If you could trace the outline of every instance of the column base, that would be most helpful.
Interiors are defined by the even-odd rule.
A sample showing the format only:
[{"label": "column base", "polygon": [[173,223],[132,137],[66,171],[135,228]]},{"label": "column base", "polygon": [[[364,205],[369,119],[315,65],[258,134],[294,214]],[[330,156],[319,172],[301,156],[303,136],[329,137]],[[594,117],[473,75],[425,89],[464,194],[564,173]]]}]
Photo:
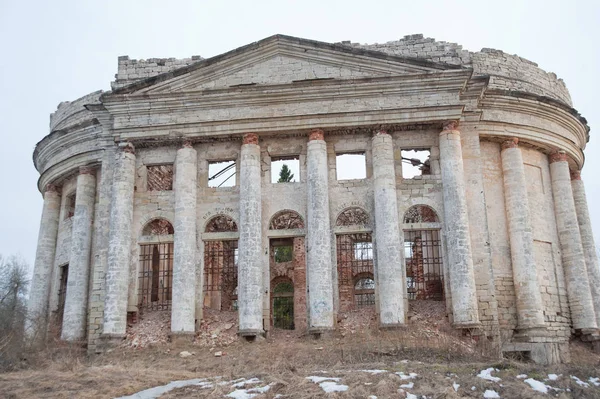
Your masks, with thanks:
[{"label": "column base", "polygon": [[513,342],[502,345],[502,354],[513,352],[522,353],[527,358],[538,364],[545,365],[557,364],[562,363],[566,363],[570,361],[570,352],[568,343],[533,342]]},{"label": "column base", "polygon": [[100,335],[100,341],[99,346],[97,349],[98,352],[105,352],[110,351],[115,348],[119,346],[126,338],[126,334],[105,333]]},{"label": "column base", "polygon": [[335,328],[331,327],[311,327],[308,329],[308,333],[312,338],[316,339],[319,339],[327,337],[331,337],[335,330]]},{"label": "column base", "polygon": [[389,331],[396,330],[401,330],[406,328],[408,326],[404,323],[388,324],[384,324],[380,323],[379,324],[378,328],[381,330],[391,330]]},{"label": "column base", "polygon": [[513,337],[513,341],[518,342],[540,342],[540,340],[552,336],[548,331],[545,326],[533,326],[531,327],[517,328]]},{"label": "column base", "polygon": [[195,332],[186,332],[183,331],[179,332],[172,332],[169,334],[169,338],[172,344],[176,346],[181,345],[191,344],[194,340],[195,336]]},{"label": "column base", "polygon": [[238,336],[244,340],[248,342],[255,342],[255,341],[263,339],[264,337],[265,332],[261,329],[246,329],[242,330],[238,330]]},{"label": "column base", "polygon": [[452,327],[456,329],[481,329],[483,325],[479,322],[452,322]]}]

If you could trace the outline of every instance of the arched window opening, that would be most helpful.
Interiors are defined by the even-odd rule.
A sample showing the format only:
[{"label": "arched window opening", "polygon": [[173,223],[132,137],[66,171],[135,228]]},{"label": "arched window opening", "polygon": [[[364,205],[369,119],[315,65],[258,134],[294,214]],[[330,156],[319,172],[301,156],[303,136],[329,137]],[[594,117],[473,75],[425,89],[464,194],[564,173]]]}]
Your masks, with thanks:
[{"label": "arched window opening", "polygon": [[291,330],[295,329],[294,322],[294,287],[292,281],[285,281],[279,283],[274,287],[272,292],[273,302],[272,310],[273,314],[273,326],[276,328]]},{"label": "arched window opening", "polygon": [[284,210],[276,213],[273,217],[270,222],[269,229],[273,230],[294,229],[301,229],[305,227],[304,222],[302,218],[297,212],[290,210]]},{"label": "arched window opening", "polygon": [[407,291],[409,299],[414,300],[430,299],[431,300],[443,300],[442,254],[441,249],[440,234],[439,230],[404,230],[404,253],[407,276]]},{"label": "arched window opening", "polygon": [[[170,310],[172,297],[173,261],[173,257],[174,251],[172,242],[140,244],[139,263],[138,306],[139,311],[148,310]],[[142,235],[148,237],[174,235],[174,230],[172,224],[166,219],[158,218],[152,220],[146,224],[142,230]]]},{"label": "arched window opening", "polygon": [[403,223],[407,224],[422,223],[439,223],[439,219],[435,211],[431,207],[424,205],[416,205],[408,209],[404,216]]},{"label": "arched window opening", "polygon": [[142,235],[146,236],[165,235],[170,235],[174,234],[174,229],[172,225],[168,220],[159,218],[160,219],[154,219],[147,223],[144,227],[142,231]]},{"label": "arched window opening", "polygon": [[236,223],[230,216],[224,215],[217,215],[210,219],[205,228],[205,232],[237,232],[238,228]]},{"label": "arched window opening", "polygon": [[336,221],[336,226],[367,226],[370,224],[370,220],[369,216],[366,211],[359,207],[351,207],[341,212]]},{"label": "arched window opening", "polygon": [[375,305],[375,283],[371,274],[366,276],[361,276],[356,282],[354,286],[354,301],[357,308],[366,307]]}]

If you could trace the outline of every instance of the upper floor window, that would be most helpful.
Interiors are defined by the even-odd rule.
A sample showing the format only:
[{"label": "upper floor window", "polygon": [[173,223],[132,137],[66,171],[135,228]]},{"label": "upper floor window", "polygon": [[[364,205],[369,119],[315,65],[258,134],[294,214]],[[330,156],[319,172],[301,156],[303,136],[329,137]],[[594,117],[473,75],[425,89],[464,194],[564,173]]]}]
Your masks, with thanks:
[{"label": "upper floor window", "polygon": [[427,175],[431,175],[430,160],[430,149],[412,149],[410,150],[401,150],[402,164],[402,177],[405,179],[411,179],[417,176]]},{"label": "upper floor window", "polygon": [[66,196],[65,203],[65,208],[64,219],[68,219],[74,216],[76,199],[76,193],[74,192]]},{"label": "upper floor window", "polygon": [[172,164],[167,165],[151,165],[147,166],[147,191],[168,191],[172,190],[173,184],[173,173],[174,169]]},{"label": "upper floor window", "polygon": [[297,156],[290,157],[271,158],[271,183],[277,183],[296,182],[300,181],[300,167],[299,159]]},{"label": "upper floor window", "polygon": [[337,180],[343,180],[362,179],[366,178],[366,156],[364,152],[357,152],[353,153],[336,154],[336,166]]},{"label": "upper floor window", "polygon": [[219,161],[209,162],[208,173],[208,186],[216,188],[221,187],[234,187],[236,184],[236,160],[227,160],[225,161]]}]

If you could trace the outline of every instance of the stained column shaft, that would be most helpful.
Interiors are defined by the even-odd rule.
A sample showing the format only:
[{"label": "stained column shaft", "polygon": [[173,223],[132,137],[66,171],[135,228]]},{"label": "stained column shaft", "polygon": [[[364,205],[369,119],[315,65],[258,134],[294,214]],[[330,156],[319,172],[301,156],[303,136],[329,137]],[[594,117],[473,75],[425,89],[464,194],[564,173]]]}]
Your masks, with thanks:
[{"label": "stained column shaft", "polygon": [[401,325],[405,323],[405,309],[403,296],[405,276],[403,265],[401,239],[398,214],[395,171],[394,166],[393,144],[391,136],[385,132],[381,131],[376,133],[372,140],[374,191],[375,221],[375,229],[377,280],[377,292],[379,300],[379,318],[381,326],[390,326]]},{"label": "stained column shaft", "polygon": [[106,337],[124,335],[126,330],[127,306],[131,235],[133,214],[133,207],[135,172],[135,154],[133,146],[129,143],[117,153],[113,177],[113,188],[111,200],[111,207],[109,221],[109,237],[107,270],[105,279],[106,283],[106,289],[103,332]]},{"label": "stained column shaft", "polygon": [[326,144],[322,130],[314,130],[310,134],[307,146],[307,269],[309,290],[308,294],[309,300],[309,331],[317,332],[332,329],[334,325],[331,244],[328,177]]},{"label": "stained column shaft", "polygon": [[245,134],[241,148],[240,163],[240,221],[239,230],[238,291],[239,333],[243,336],[255,336],[263,332],[262,313],[262,283],[261,236],[261,186],[260,151],[257,134]]},{"label": "stained column shaft", "polygon": [[54,262],[58,230],[61,199],[56,186],[48,184],[45,189],[43,207],[38,237],[37,247],[28,305],[26,324],[26,334],[31,338],[42,336],[46,328],[48,305],[52,270]]},{"label": "stained column shaft", "polygon": [[585,261],[596,319],[596,323],[600,326],[600,267],[593,235],[592,226],[586,196],[584,184],[579,171],[571,172],[571,183],[574,200],[581,237]]},{"label": "stained column shaft", "polygon": [[92,227],[96,194],[96,186],[95,169],[88,167],[81,167],[77,178],[75,208],[72,226],[71,246],[64,311],[61,334],[61,340],[74,341],[85,339],[87,317],[88,290],[90,267],[90,257],[92,238]]},{"label": "stained column shaft", "polygon": [[440,157],[440,164],[442,176],[445,219],[444,223],[447,246],[448,265],[451,294],[452,298],[453,322],[456,327],[473,327],[479,325],[478,311],[470,237],[469,224],[465,192],[464,173],[460,135],[457,122],[450,122],[445,124],[444,128],[439,137]]},{"label": "stained column shaft", "polygon": [[527,185],[522,155],[517,138],[503,143],[501,156],[506,208],[507,214],[514,285],[517,299],[518,330],[544,327],[543,305],[540,291],[534,254],[533,232],[528,201]]},{"label": "stained column shaft", "polygon": [[584,254],[581,234],[576,212],[569,167],[565,152],[555,152],[549,156],[553,195],[554,199],[555,212],[565,274],[573,327],[575,329],[597,329],[597,325]]},{"label": "stained column shaft", "polygon": [[195,314],[196,264],[195,260],[196,250],[196,218],[197,196],[197,153],[190,142],[185,142],[182,148],[177,151],[175,170],[174,193],[175,197],[174,236],[174,254],[173,277],[172,307],[171,328],[172,333],[195,333]]}]

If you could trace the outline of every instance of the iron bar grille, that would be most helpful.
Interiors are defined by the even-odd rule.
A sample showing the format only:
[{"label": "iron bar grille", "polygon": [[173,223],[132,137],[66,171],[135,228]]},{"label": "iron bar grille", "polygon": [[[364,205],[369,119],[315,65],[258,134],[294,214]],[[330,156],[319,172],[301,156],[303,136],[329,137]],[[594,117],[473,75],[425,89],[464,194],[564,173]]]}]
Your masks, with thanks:
[{"label": "iron bar grille", "polygon": [[138,302],[139,309],[158,310],[167,310],[171,309],[172,291],[173,267],[173,243],[163,243],[159,244],[146,244],[140,246],[140,256],[139,258],[140,264]]},{"label": "iron bar grille", "polygon": [[404,230],[404,241],[405,261],[407,277],[407,290],[409,299],[416,300],[424,299],[443,300],[442,254],[439,230]]},{"label": "iron bar grille", "polygon": [[238,264],[238,243],[236,239],[229,241],[205,241],[204,264],[204,288],[205,292],[221,292],[221,309],[226,310],[234,310],[237,306]]},{"label": "iron bar grille", "polygon": [[340,285],[348,285],[353,286],[355,276],[362,274],[367,274],[373,277],[373,249],[370,233],[360,233],[358,234],[344,234],[336,236],[337,265],[338,269],[338,280]]},{"label": "iron bar grille", "polygon": [[62,324],[64,312],[66,297],[67,286],[68,278],[69,265],[67,264],[60,267],[60,283],[58,293],[58,306],[56,314],[58,325],[62,328]]},{"label": "iron bar grille", "polygon": [[375,306],[375,292],[374,294],[375,284],[373,278],[363,278],[358,280],[354,288],[354,300],[355,306],[359,308],[362,307]]}]

